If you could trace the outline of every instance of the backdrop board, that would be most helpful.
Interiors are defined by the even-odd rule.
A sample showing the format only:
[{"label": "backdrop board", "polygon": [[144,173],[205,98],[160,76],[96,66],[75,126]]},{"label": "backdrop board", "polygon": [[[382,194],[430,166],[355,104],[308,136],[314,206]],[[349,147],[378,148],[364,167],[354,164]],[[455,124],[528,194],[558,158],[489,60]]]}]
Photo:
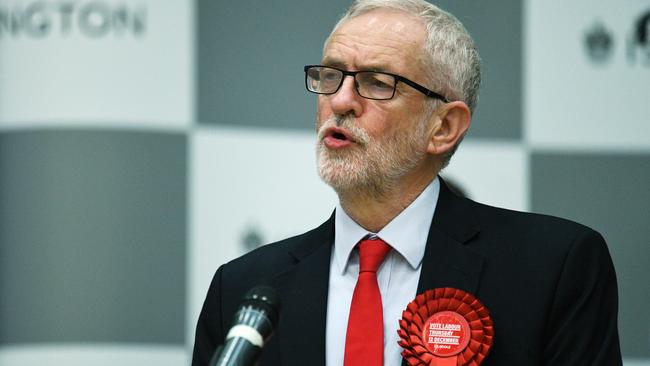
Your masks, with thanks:
[{"label": "backdrop board", "polygon": [[[148,365],[179,366],[189,364],[196,322],[209,282],[218,266],[259,246],[313,228],[331,215],[338,197],[317,176],[314,147],[316,98],[304,90],[303,65],[320,62],[323,42],[350,2],[346,0],[229,1],[197,0],[0,0],[0,365]],[[438,4],[456,15],[474,36],[482,57],[483,85],[470,131],[443,176],[470,198],[496,206],[565,217],[594,227],[607,239],[619,279],[620,333],[625,366],[650,366],[650,315],[648,231],[650,162],[650,4],[645,0],[508,1],[479,3],[442,0]]]},{"label": "backdrop board", "polygon": [[0,0],[0,365],[64,364],[69,365],[182,365],[187,363],[185,331],[187,264],[187,135],[193,120],[193,2],[182,0]]}]

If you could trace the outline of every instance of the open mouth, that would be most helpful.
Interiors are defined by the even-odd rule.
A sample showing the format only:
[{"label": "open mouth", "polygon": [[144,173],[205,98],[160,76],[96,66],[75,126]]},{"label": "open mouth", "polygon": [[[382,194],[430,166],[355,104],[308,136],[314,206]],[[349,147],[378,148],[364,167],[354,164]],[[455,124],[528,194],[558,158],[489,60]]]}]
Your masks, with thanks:
[{"label": "open mouth", "polygon": [[349,140],[348,139],[343,133],[337,132],[333,132],[331,135],[332,138],[343,141]]},{"label": "open mouth", "polygon": [[334,127],[328,129],[324,135],[323,141],[326,146],[333,149],[337,149],[346,147],[350,145],[355,142],[347,131],[339,128]]},{"label": "open mouth", "polygon": [[348,131],[345,130],[340,128],[335,127],[331,127],[326,130],[324,136],[327,138],[329,138],[341,141],[347,141],[354,142],[354,140]]}]

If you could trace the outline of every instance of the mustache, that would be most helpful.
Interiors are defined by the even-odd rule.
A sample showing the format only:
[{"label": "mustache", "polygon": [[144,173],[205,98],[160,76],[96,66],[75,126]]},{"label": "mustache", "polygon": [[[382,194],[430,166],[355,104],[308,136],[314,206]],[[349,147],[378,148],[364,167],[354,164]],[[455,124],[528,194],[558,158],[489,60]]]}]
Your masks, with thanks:
[{"label": "mustache", "polygon": [[318,131],[318,141],[322,141],[326,136],[326,131],[328,128],[335,127],[346,129],[356,144],[363,146],[367,145],[370,141],[370,137],[365,130],[355,125],[353,116],[347,115],[334,115],[326,120],[321,126]]}]

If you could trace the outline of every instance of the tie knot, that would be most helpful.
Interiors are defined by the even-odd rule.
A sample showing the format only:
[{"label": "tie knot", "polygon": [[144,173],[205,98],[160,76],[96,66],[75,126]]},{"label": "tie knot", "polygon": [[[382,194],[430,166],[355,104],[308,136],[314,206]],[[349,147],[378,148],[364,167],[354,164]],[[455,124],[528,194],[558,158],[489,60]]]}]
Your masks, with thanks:
[{"label": "tie knot", "polygon": [[381,239],[367,239],[360,242],[359,246],[360,264],[360,268],[359,272],[376,272],[381,264],[384,260],[391,247]]}]

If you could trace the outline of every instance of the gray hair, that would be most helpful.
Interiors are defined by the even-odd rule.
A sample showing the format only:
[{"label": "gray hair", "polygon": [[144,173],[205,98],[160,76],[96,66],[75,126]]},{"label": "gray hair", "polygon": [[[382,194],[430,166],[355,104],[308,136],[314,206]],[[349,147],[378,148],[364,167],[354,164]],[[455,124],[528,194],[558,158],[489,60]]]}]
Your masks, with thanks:
[{"label": "gray hair", "polygon": [[[329,42],[330,38],[342,24],[353,18],[377,9],[392,9],[402,11],[419,17],[424,23],[426,30],[424,66],[427,71],[427,78],[432,84],[435,91],[443,95],[450,101],[459,100],[465,102],[472,114],[477,106],[481,79],[480,56],[473,40],[469,33],[459,20],[451,14],[423,0],[356,0],[335,26],[325,44]],[[442,166],[446,166],[457,147],[457,145],[447,156]],[[431,105],[431,111],[440,104],[436,103]]]}]

